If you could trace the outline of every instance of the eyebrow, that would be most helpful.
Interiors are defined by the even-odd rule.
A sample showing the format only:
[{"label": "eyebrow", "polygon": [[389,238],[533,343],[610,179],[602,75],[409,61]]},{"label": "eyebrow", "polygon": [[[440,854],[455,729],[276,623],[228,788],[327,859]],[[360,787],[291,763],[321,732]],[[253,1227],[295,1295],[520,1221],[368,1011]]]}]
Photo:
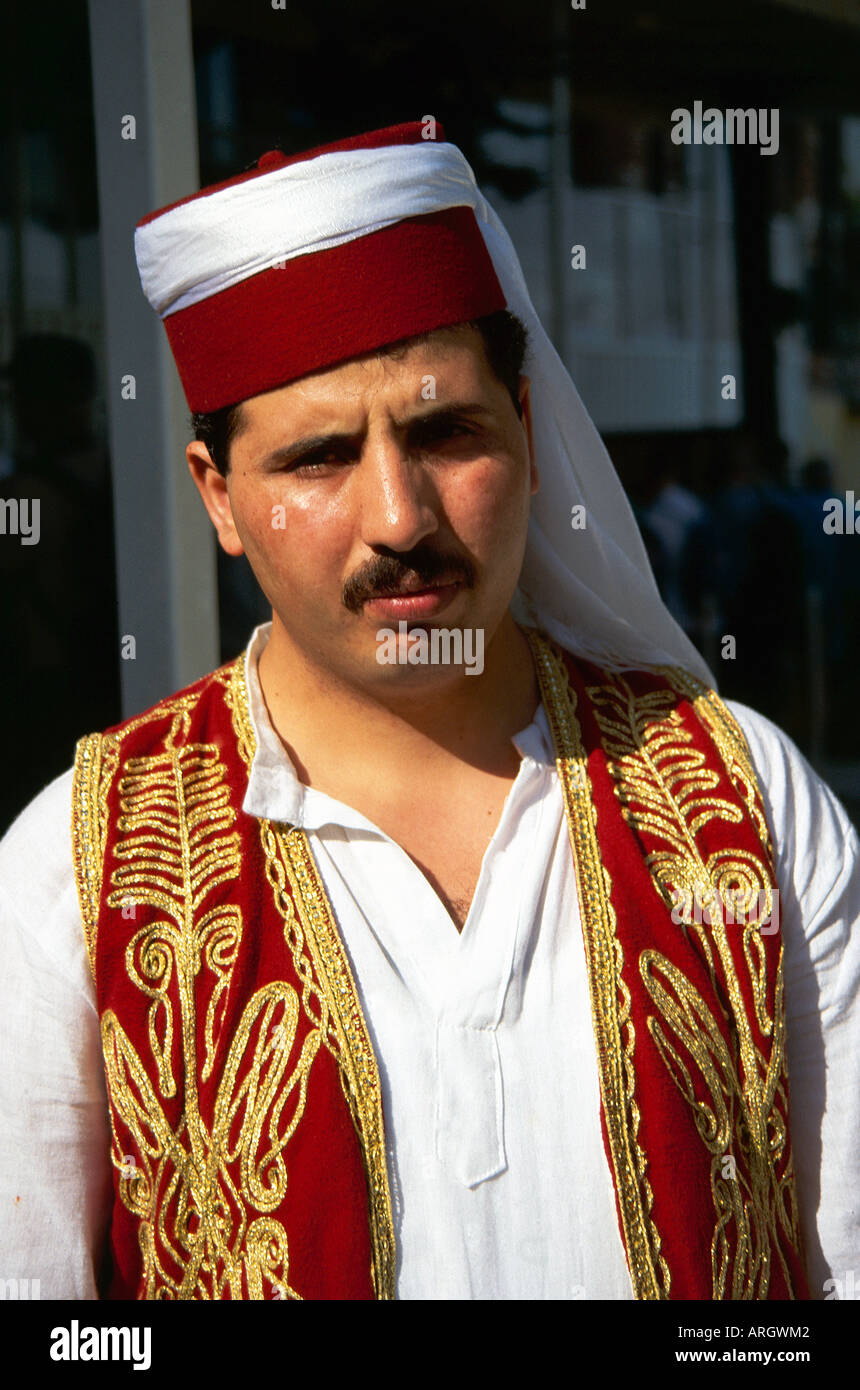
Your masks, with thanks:
[{"label": "eyebrow", "polygon": [[[260,461],[258,466],[262,469],[271,469],[289,464],[306,455],[326,449],[358,445],[363,437],[364,430],[357,433],[337,432],[320,435],[308,436],[273,450]],[[427,424],[442,421],[448,418],[461,417],[485,418],[492,415],[492,410],[479,402],[462,401],[444,404],[394,423],[396,428],[408,432]]]}]

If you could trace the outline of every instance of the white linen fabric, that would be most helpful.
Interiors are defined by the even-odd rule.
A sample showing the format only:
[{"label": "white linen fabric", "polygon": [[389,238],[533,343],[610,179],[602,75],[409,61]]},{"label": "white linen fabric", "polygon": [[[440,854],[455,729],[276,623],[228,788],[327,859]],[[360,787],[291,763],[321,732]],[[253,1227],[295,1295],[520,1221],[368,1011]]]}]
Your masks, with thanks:
[{"label": "white linen fabric", "polygon": [[[257,746],[243,809],[306,829],[347,950],[380,1068],[398,1254],[397,1297],[404,1299],[630,1299],[632,1295],[600,1133],[598,1080],[575,878],[545,712],[515,738],[522,764],[483,862],[475,896],[460,935],[427,880],[400,847],[357,811],[300,783],[266,712],[255,668],[270,628],[256,630],[245,659]],[[66,773],[32,802],[0,843],[0,1133],[0,1277],[40,1279],[42,1298],[93,1298],[111,1202],[110,1137],[97,1014],[73,877],[70,833],[71,773]],[[813,1297],[834,1297],[856,1264],[860,1238],[857,1193],[860,1075],[856,1038],[860,1011],[860,844],[842,809],[783,733],[753,711],[730,705],[748,738],[775,844],[786,974],[787,1044],[797,1188]]]},{"label": "white linen fabric", "polygon": [[390,226],[406,216],[419,216],[451,207],[471,205],[472,187],[471,171],[455,145],[429,142],[407,146],[394,146],[329,153],[251,177],[238,184],[184,202],[135,229],[135,251],[142,287],[151,305],[162,318],[198,303],[286,260],[326,250]]},{"label": "white linen fabric", "polygon": [[[533,502],[525,557],[514,611],[521,620],[541,627],[564,647],[611,669],[678,664],[714,688],[714,675],[661,600],[636,521],[604,445],[532,305],[516,252],[501,222],[479,190],[472,169],[456,146],[444,141],[327,154],[267,173],[180,205],[136,230],[136,253],[144,292],[161,315],[172,313],[282,261],[355,239],[403,219],[459,205],[473,209],[510,309],[528,328],[529,342],[525,370],[530,377],[535,454],[542,484]],[[585,505],[586,527],[571,529],[571,508]]]}]

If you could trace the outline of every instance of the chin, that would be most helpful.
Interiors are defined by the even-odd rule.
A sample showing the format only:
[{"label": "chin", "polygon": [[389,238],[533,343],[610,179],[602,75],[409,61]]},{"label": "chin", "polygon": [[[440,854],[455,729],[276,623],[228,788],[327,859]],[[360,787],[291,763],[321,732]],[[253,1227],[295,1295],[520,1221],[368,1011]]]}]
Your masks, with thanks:
[{"label": "chin", "polygon": [[466,676],[478,677],[484,670],[485,629],[456,625],[412,623],[407,630],[405,622],[396,629],[383,628],[376,633],[375,662],[388,688],[411,690],[439,690],[458,683]]},{"label": "chin", "polygon": [[383,678],[379,678],[375,672],[368,678],[367,688],[382,698],[401,696],[411,698],[424,696],[440,698],[460,687],[464,679],[464,668],[452,666],[444,667],[404,667],[382,668]]}]

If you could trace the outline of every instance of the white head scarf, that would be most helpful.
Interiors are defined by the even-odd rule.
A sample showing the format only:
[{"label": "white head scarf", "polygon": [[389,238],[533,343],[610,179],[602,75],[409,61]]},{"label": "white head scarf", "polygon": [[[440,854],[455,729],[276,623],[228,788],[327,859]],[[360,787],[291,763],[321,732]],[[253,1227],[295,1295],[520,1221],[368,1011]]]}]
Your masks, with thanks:
[{"label": "white head scarf", "polygon": [[[510,309],[528,329],[529,345],[524,369],[530,378],[534,445],[541,486],[532,503],[528,540],[519,589],[520,615],[536,622],[563,647],[610,669],[678,664],[713,688],[714,679],[700,654],[667,609],[659,593],[636,520],[607,451],[568,372],[549,339],[534,309],[513,244],[495,212],[474,184],[473,172],[462,160],[474,185],[474,209]],[[585,529],[572,529],[571,510],[577,504],[585,505]]]},{"label": "white head scarf", "polygon": [[[513,609],[519,619],[536,624],[567,649],[610,669],[677,665],[714,687],[709,668],[661,600],[635,518],[605,447],[533,307],[512,242],[499,219],[478,188],[471,167],[454,144],[429,140],[420,143],[336,152],[281,168],[177,207],[137,231],[136,248],[143,289],[163,317],[287,259],[342,244],[403,219],[461,205],[473,209],[510,309],[528,329],[529,343],[524,371],[530,376],[534,442],[541,485],[532,506],[524,564]],[[572,507],[585,506],[585,529],[571,527]]]}]

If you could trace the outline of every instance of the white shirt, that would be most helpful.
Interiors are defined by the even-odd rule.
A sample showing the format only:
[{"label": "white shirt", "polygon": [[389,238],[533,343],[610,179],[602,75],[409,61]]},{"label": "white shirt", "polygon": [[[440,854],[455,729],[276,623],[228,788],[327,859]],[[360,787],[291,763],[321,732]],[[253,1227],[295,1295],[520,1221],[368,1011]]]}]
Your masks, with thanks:
[{"label": "white shirt", "polygon": [[[600,1135],[598,1077],[574,869],[545,711],[514,739],[522,763],[485,856],[471,908],[461,934],[422,873],[398,845],[353,808],[300,783],[266,712],[255,668],[270,629],[255,632],[245,660],[257,745],[243,810],[305,828],[348,953],[380,1069],[397,1252],[397,1297],[405,1299],[631,1299],[632,1291],[616,1218],[612,1182]],[[70,837],[71,773],[53,781],[26,809],[0,844],[0,1134],[0,1277],[40,1279],[42,1297],[92,1298],[112,1200],[108,1113],[95,1000],[75,888]],[[782,733],[753,711],[730,705],[748,738],[774,839],[784,941],[791,1123],[799,1203],[813,1297],[825,1297],[824,1280],[843,1279],[860,1254],[857,1187],[860,1098],[857,1025],[860,970],[860,844],[842,808]]]}]

